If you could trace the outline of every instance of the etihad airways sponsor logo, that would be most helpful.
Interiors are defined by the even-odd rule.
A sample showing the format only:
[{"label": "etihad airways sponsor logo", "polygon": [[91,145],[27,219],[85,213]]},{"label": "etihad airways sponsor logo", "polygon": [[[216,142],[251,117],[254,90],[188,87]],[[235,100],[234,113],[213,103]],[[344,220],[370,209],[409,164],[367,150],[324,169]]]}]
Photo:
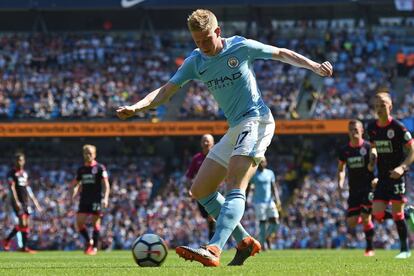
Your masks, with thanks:
[{"label": "etihad airways sponsor logo", "polygon": [[136,5],[141,3],[145,1],[146,0],[121,0],[121,6],[124,8],[129,8]]},{"label": "etihad airways sponsor logo", "polygon": [[218,78],[217,78],[207,81],[204,82],[210,90],[215,90],[220,89],[234,85],[234,82],[242,76],[242,74],[240,71],[229,75],[222,76]]}]

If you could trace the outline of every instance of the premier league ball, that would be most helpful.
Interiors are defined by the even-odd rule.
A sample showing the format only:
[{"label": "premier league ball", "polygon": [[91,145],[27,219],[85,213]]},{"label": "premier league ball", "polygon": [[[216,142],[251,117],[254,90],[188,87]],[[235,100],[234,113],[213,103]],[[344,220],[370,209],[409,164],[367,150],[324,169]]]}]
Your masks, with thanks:
[{"label": "premier league ball", "polygon": [[135,261],[139,266],[146,267],[154,267],[161,266],[167,257],[168,251],[167,247],[163,239],[157,235],[153,234],[144,234],[136,239],[132,246],[132,251],[133,257]]}]

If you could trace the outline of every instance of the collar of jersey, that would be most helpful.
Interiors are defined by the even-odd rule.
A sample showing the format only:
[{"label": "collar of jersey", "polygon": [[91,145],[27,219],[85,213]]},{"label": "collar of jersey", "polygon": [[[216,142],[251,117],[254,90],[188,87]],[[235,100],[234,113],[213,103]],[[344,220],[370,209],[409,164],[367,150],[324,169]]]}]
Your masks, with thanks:
[{"label": "collar of jersey", "polygon": [[222,38],[223,42],[223,47],[219,53],[213,56],[208,56],[206,55],[199,49],[200,54],[205,58],[208,59],[213,59],[221,56],[225,51],[225,49],[226,51],[228,46],[227,39],[228,38]]}]

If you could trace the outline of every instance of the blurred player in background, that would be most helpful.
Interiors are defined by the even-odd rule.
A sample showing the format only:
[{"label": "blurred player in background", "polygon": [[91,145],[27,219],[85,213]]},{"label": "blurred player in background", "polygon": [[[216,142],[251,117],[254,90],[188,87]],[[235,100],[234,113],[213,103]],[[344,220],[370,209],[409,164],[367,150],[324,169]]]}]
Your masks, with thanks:
[{"label": "blurred player in background", "polygon": [[267,168],[267,161],[265,158],[258,164],[258,169],[254,176],[251,178],[249,189],[252,184],[254,186],[253,201],[256,217],[259,221],[259,240],[265,250],[265,242],[267,245],[268,249],[271,249],[270,240],[271,235],[277,231],[279,224],[279,215],[278,208],[281,208],[281,203],[278,190],[276,187],[275,176],[274,172]]},{"label": "blurred player in background", "polygon": [[[75,198],[80,189],[80,198],[78,211],[76,217],[76,225],[78,230],[85,240],[85,254],[90,255],[96,255],[98,248],[98,244],[100,233],[102,211],[102,207],[107,209],[109,201],[110,187],[108,179],[108,174],[105,166],[96,161],[96,147],[92,145],[83,145],[83,151],[84,165],[77,170],[77,176],[73,183],[74,183],[70,190],[71,201]],[[92,215],[93,231],[92,239],[90,239],[86,225],[86,220],[89,215]]]},{"label": "blurred player in background", "polygon": [[[374,194],[373,209],[373,215],[377,221],[382,222],[385,216],[385,210],[388,204],[392,203],[392,213],[397,229],[400,241],[401,251],[395,258],[400,259],[405,259],[411,256],[408,245],[407,225],[404,219],[404,206],[407,201],[406,196],[405,175],[414,159],[414,141],[410,133],[401,122],[397,121],[391,116],[392,102],[390,95],[385,92],[381,92],[375,95],[375,109],[378,119],[368,125],[367,131],[372,145],[370,156],[372,163],[377,163],[378,175],[378,179],[375,179],[376,189]],[[407,151],[407,155],[404,154],[404,146]]]},{"label": "blurred player in background", "polygon": [[[186,173],[187,179],[192,182],[194,178],[201,166],[201,165],[212,147],[213,147],[214,143],[214,137],[210,134],[204,134],[201,139],[201,145],[202,151],[193,156],[191,163]],[[211,216],[208,213],[202,205],[197,201],[198,207],[202,216],[202,217],[206,219],[208,224],[209,238],[210,239],[213,237],[215,228],[215,219]]]},{"label": "blurred player in background", "polygon": [[25,155],[22,153],[15,153],[15,167],[9,171],[7,178],[9,185],[9,192],[11,199],[11,204],[15,213],[18,218],[18,223],[12,231],[3,242],[4,251],[9,251],[11,239],[20,231],[22,238],[22,246],[21,251],[28,253],[36,253],[36,251],[30,249],[28,245],[29,231],[30,227],[29,224],[29,220],[32,210],[29,204],[29,198],[30,198],[39,212],[43,211],[38,201],[33,193],[28,181],[28,173],[24,170],[25,162]]},{"label": "blurred player in background", "polygon": [[[197,174],[191,188],[192,195],[204,206],[208,213],[216,219],[216,232],[208,244],[197,249],[186,246],[176,247],[177,254],[188,260],[196,260],[206,266],[220,266],[220,253],[231,234],[238,244],[236,255],[229,265],[242,265],[247,258],[254,255],[261,250],[261,245],[243,227],[240,223],[245,207],[245,191],[251,178],[256,171],[273,137],[275,126],[274,120],[269,108],[264,104],[252,67],[255,59],[269,59],[278,60],[296,66],[306,68],[322,76],[332,76],[332,67],[329,62],[317,63],[299,54],[287,49],[274,47],[238,36],[222,38],[215,14],[208,10],[198,9],[191,14],[187,21],[190,32],[197,47],[185,61],[175,74],[166,84],[150,93],[143,99],[133,105],[118,107],[117,112],[119,118],[124,119],[167,102],[173,94],[189,81],[200,80],[205,84],[226,116],[230,128],[222,138],[210,151]],[[225,178],[228,189],[225,199],[217,190]]]},{"label": "blurred player in background", "polygon": [[362,140],[364,130],[361,122],[357,120],[350,120],[348,127],[349,143],[341,149],[339,153],[338,172],[338,181],[339,193],[342,198],[342,191],[344,187],[346,172],[347,170],[349,191],[347,215],[347,223],[348,227],[352,232],[362,218],[366,242],[365,256],[375,256],[373,245],[374,225],[371,218],[372,204],[372,199],[373,195],[372,190],[371,183],[374,177],[373,173],[368,169],[370,160],[369,156],[371,148],[369,142]]}]

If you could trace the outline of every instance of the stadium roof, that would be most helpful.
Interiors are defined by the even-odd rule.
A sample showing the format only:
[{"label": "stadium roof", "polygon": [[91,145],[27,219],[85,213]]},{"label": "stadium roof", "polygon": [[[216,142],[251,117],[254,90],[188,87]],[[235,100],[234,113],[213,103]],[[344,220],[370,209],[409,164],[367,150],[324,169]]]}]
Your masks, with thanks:
[{"label": "stadium roof", "polygon": [[287,6],[304,5],[308,6],[323,5],[352,4],[358,3],[366,5],[391,4],[394,0],[225,0],[227,1],[219,0],[200,0],[196,1],[192,0],[112,0],[27,0],[2,0],[0,3],[0,10],[49,10],[82,9],[127,9],[141,7],[156,9],[159,8],[183,8],[206,7],[212,7],[216,6],[225,7],[231,7],[254,6],[256,7],[267,6],[289,5]]}]

